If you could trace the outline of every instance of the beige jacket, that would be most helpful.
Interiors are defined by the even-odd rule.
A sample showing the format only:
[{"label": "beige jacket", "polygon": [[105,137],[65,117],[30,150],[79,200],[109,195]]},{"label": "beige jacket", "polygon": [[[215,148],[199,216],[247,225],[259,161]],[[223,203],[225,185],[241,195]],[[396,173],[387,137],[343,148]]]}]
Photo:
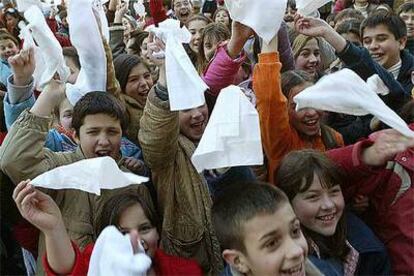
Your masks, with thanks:
[{"label": "beige jacket", "polygon": [[140,120],[143,114],[143,111],[144,107],[139,104],[135,99],[125,94],[120,94],[120,98],[123,103],[124,103],[129,119],[129,123],[127,131],[127,135],[126,135],[128,139],[137,145],[139,145],[138,137],[138,133],[140,128]]},{"label": "beige jacket", "polygon": [[163,218],[162,223],[161,246],[167,253],[183,257],[196,259],[206,273],[218,275],[222,267],[221,253],[218,241],[214,233],[210,216],[212,203],[205,178],[198,174],[191,161],[191,157],[195,149],[195,144],[179,133],[179,123],[178,112],[170,112],[169,103],[163,101],[157,97],[153,88],[148,97],[141,123],[141,128],[139,132],[139,139],[146,164],[151,168],[155,187],[157,191],[159,210]]}]

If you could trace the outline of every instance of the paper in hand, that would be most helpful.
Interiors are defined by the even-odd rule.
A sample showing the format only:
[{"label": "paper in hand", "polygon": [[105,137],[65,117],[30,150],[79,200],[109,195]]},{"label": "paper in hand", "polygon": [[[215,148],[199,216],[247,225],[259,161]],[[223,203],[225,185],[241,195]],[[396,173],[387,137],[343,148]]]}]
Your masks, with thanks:
[{"label": "paper in hand", "polygon": [[305,108],[313,108],[321,110],[347,114],[351,115],[360,116],[371,114],[392,128],[398,131],[402,134],[408,137],[414,137],[414,133],[400,117],[383,102],[376,92],[385,93],[384,88],[385,86],[380,78],[374,76],[366,82],[359,77],[356,73],[349,69],[343,69],[335,73],[325,76],[314,85],[305,89],[297,95],[293,99],[296,104],[296,111]]},{"label": "paper in hand", "polygon": [[30,182],[35,186],[51,189],[76,189],[95,194],[100,195],[102,189],[115,189],[125,187],[134,184],[139,184],[148,181],[147,177],[138,176],[134,174],[121,171],[113,158],[109,157],[100,157],[98,158],[86,159],[64,166],[59,167],[44,173],[38,176]]},{"label": "paper in hand", "polygon": [[287,0],[246,0],[225,0],[225,4],[233,20],[241,23],[251,28],[268,44],[277,34],[282,22],[287,5]]},{"label": "paper in hand", "polygon": [[166,75],[168,87],[170,107],[171,111],[185,110],[198,107],[204,105],[205,101],[204,94],[208,87],[201,78],[194,67],[183,46],[182,43],[189,43],[191,39],[191,35],[186,27],[180,27],[180,23],[178,20],[168,19],[160,23],[158,27],[153,26],[148,29],[148,31],[152,32],[166,44],[165,51],[165,59]]},{"label": "paper in hand", "polygon": [[253,165],[259,165],[263,164],[263,153],[260,132],[259,117],[257,111],[239,87],[232,85],[222,90],[219,95],[207,126],[197,148],[192,157],[192,162],[198,172],[208,169],[212,169],[236,166]]},{"label": "paper in hand", "polygon": [[72,44],[76,49],[78,53],[81,66],[81,69],[75,84],[66,84],[66,94],[69,101],[74,106],[80,98],[92,91],[106,91],[107,77],[107,70],[106,57],[101,35],[101,31],[105,35],[105,29],[106,19],[102,19],[101,6],[96,7],[92,0],[71,0],[69,3],[68,14],[69,30]]},{"label": "paper in hand", "polygon": [[[57,72],[61,81],[66,82],[70,74],[70,70],[66,65],[63,55],[62,47],[61,46],[47,24],[45,18],[40,9],[37,5],[33,5],[24,12],[24,17],[29,23],[27,26],[20,24],[22,28],[22,36],[26,36],[26,39],[30,40],[29,44],[35,41],[38,47],[35,48],[35,55],[37,50],[42,55],[37,57],[39,61],[35,64],[39,66],[34,77],[37,77],[37,83],[40,87],[44,87],[55,75]],[[28,38],[30,33],[33,39]]]},{"label": "paper in hand", "polygon": [[111,226],[107,226],[100,234],[94,246],[90,260],[88,274],[88,276],[113,275],[122,276],[143,276],[147,275],[147,272],[151,267],[152,262],[150,257],[146,255],[142,246],[138,243],[139,247],[138,252],[134,254],[129,234],[124,235],[113,225]]},{"label": "paper in hand", "polygon": [[309,16],[310,15],[329,2],[333,1],[331,0],[296,0],[296,8],[298,9],[298,13],[299,13],[305,16]]}]

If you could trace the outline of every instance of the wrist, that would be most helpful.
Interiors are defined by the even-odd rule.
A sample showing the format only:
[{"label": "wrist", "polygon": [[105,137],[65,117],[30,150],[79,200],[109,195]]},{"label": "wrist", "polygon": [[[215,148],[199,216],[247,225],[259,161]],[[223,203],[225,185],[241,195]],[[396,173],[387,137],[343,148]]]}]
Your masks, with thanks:
[{"label": "wrist", "polygon": [[32,79],[31,76],[31,75],[27,77],[28,76],[23,76],[13,75],[13,84],[16,86],[26,86],[30,84]]},{"label": "wrist", "polygon": [[246,39],[235,39],[231,38],[228,43],[227,46],[227,52],[229,56],[233,59],[235,59],[239,56],[242,51],[246,41],[248,40]]}]

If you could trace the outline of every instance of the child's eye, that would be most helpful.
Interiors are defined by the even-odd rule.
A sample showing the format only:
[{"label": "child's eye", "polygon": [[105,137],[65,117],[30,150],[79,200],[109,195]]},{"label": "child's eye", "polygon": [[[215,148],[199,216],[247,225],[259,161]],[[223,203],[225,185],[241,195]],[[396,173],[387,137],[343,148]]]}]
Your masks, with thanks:
[{"label": "child's eye", "polygon": [[277,246],[278,240],[276,239],[272,239],[268,241],[265,245],[266,248],[269,249],[275,249]]},{"label": "child's eye", "polygon": [[318,195],[314,194],[313,194],[306,196],[305,199],[308,200],[317,200],[318,199]]}]

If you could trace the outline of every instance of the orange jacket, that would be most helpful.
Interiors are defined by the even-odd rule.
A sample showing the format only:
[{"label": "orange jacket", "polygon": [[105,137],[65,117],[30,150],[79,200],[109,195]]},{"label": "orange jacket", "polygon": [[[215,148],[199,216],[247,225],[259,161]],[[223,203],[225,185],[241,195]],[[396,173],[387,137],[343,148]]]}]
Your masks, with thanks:
[{"label": "orange jacket", "polygon": [[[281,161],[285,155],[292,151],[308,148],[324,151],[327,150],[320,135],[311,140],[304,140],[293,126],[290,125],[288,111],[287,98],[282,94],[281,83],[281,75],[280,71],[282,66],[280,62],[278,53],[265,53],[259,55],[259,61],[254,68],[253,77],[253,88],[256,94],[257,102],[257,109],[259,114],[262,140],[263,147],[268,161],[268,173],[269,177],[268,181],[275,184],[274,175]],[[332,130],[338,145],[344,146],[343,140],[340,134]]]}]

